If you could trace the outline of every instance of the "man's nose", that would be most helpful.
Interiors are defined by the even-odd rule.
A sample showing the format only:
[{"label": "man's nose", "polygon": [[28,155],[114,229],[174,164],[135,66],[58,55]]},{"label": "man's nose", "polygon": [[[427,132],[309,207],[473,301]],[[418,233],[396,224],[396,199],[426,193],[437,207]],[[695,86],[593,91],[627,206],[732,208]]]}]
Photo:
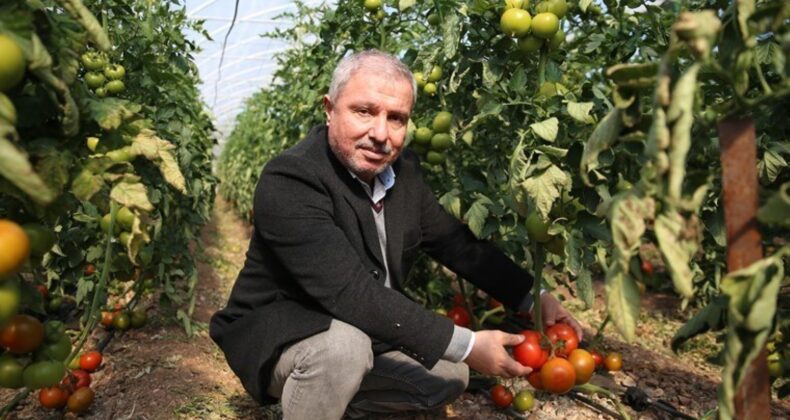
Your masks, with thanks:
[{"label": "man's nose", "polygon": [[388,134],[388,130],[387,119],[386,115],[380,115],[382,114],[376,116],[373,121],[369,131],[369,137],[374,141],[383,142],[387,140]]}]

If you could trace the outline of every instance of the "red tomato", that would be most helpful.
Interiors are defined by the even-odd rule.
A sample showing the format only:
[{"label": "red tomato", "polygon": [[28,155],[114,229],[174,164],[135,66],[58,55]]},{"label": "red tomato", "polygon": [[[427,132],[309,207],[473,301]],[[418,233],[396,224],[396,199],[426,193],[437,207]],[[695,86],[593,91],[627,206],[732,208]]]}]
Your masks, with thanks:
[{"label": "red tomato", "polygon": [[102,311],[101,313],[101,317],[100,324],[107,328],[111,328],[113,323],[114,313],[107,311]]},{"label": "red tomato", "polygon": [[89,352],[82,354],[79,361],[80,368],[88,372],[94,372],[101,365],[102,361],[102,356],[100,352],[96,351],[89,351]]},{"label": "red tomato", "polygon": [[46,286],[42,284],[38,284],[35,286],[36,288],[44,299],[47,299],[49,292]]},{"label": "red tomato", "polygon": [[546,334],[549,339],[555,346],[555,354],[561,357],[566,357],[574,350],[578,348],[579,341],[575,331],[570,325],[563,323],[559,323],[554,325],[553,325],[546,330]]},{"label": "red tomato", "polygon": [[594,350],[590,352],[592,357],[593,357],[595,363],[596,369],[598,369],[602,367],[604,363],[604,358],[602,354]]},{"label": "red tomato", "polygon": [[31,316],[22,314],[13,316],[0,331],[0,346],[7,347],[11,353],[20,354],[31,352],[38,348],[44,340],[44,326],[39,320]]},{"label": "red tomato", "polygon": [[649,276],[652,276],[654,272],[654,267],[652,263],[648,260],[643,259],[641,263],[641,268],[643,273]]},{"label": "red tomato", "polygon": [[568,360],[561,358],[553,358],[544,364],[540,371],[542,385],[545,390],[557,394],[563,394],[567,392],[574,386],[576,379],[576,375],[574,367]]},{"label": "red tomato", "polygon": [[69,393],[59,386],[41,388],[39,394],[39,399],[40,403],[43,407],[55,409],[64,407],[69,397]]},{"label": "red tomato", "polygon": [[66,387],[66,389],[74,391],[81,388],[88,387],[91,383],[91,377],[89,373],[83,370],[79,369],[75,369],[68,374],[62,381],[61,384]]},{"label": "red tomato", "polygon": [[537,390],[542,390],[543,388],[541,377],[541,373],[540,370],[536,370],[532,372],[527,376],[527,378],[528,382]]},{"label": "red tomato", "polygon": [[525,340],[520,344],[513,348],[513,357],[520,363],[525,366],[531,367],[534,370],[540,369],[548,359],[549,353],[547,349],[541,347],[540,340],[540,335],[538,332],[530,330],[525,330],[520,333],[525,336]]},{"label": "red tomato", "polygon": [[447,315],[454,323],[456,325],[463,327],[468,327],[470,324],[470,316],[466,309],[460,306],[456,306],[448,311]]},{"label": "red tomato", "polygon": [[88,265],[87,263],[84,269],[84,275],[86,276],[90,276],[94,274],[95,272],[95,265],[89,263]]},{"label": "red tomato", "polygon": [[504,408],[509,407],[513,400],[513,394],[506,388],[500,384],[496,384],[490,391],[491,396],[492,400],[497,407]]}]

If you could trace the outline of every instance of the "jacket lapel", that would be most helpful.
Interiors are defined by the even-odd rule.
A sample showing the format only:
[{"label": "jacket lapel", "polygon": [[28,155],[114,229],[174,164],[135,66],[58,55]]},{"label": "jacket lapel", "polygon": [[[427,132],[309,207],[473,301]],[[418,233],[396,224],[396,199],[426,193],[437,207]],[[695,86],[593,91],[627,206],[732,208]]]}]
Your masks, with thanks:
[{"label": "jacket lapel", "polygon": [[[385,222],[387,237],[387,245],[388,263],[391,285],[400,289],[402,284],[401,262],[403,243],[403,228],[405,224],[404,201],[401,196],[403,193],[403,182],[398,183],[397,178],[395,184],[388,192],[384,200]],[[395,165],[397,170],[397,162]]]},{"label": "jacket lapel", "polygon": [[317,149],[325,158],[332,170],[340,181],[340,190],[357,217],[357,221],[366,247],[373,260],[383,269],[384,261],[369,199],[359,181],[353,178],[346,168],[339,162],[330,149],[327,136],[328,132],[325,125],[317,128],[308,138],[316,143]]}]

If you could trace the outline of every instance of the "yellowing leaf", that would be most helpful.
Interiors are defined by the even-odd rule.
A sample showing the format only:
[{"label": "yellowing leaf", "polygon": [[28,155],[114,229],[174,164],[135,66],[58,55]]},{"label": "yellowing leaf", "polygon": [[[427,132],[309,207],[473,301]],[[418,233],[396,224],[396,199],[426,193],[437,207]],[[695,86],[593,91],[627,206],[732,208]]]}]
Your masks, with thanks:
[{"label": "yellowing leaf", "polygon": [[110,197],[121,205],[132,208],[137,208],[146,211],[151,211],[155,209],[150,202],[147,196],[147,189],[142,183],[132,183],[120,182],[113,187],[110,194]]},{"label": "yellowing leaf", "polygon": [[552,142],[555,140],[558,133],[559,125],[557,117],[553,117],[548,119],[541,122],[531,124],[530,127],[538,136],[547,141]]},{"label": "yellowing leaf", "polygon": [[594,118],[590,114],[594,104],[590,102],[579,103],[570,101],[567,105],[568,114],[576,120],[583,123],[590,124],[594,123]]},{"label": "yellowing leaf", "polygon": [[[26,153],[19,149],[4,136],[0,136],[0,174],[25,193],[38,204],[45,205],[53,201],[56,197],[55,193],[48,187],[34,170],[27,157]],[[1,120],[0,124],[8,124]]]},{"label": "yellowing leaf", "polygon": [[530,204],[530,208],[534,206],[541,215],[544,220],[548,219],[549,213],[555,200],[561,196],[562,190],[571,190],[571,177],[555,165],[550,165],[547,169],[541,172],[532,174],[532,176],[522,182],[521,186],[527,194]]}]

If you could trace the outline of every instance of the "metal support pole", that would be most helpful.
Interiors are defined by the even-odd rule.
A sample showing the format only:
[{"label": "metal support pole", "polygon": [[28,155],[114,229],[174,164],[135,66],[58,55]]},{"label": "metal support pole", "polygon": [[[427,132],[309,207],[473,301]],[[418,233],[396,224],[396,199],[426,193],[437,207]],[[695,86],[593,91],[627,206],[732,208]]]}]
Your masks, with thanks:
[{"label": "metal support pole", "polygon": [[[724,210],[727,236],[727,265],[730,272],[746,267],[763,257],[761,239],[756,216],[758,208],[758,182],[755,131],[752,118],[740,119],[731,117],[719,122],[718,127],[721,155]],[[770,418],[770,386],[767,365],[767,354],[764,348],[746,371],[742,382],[736,393],[735,400],[736,418],[745,420]]]}]

